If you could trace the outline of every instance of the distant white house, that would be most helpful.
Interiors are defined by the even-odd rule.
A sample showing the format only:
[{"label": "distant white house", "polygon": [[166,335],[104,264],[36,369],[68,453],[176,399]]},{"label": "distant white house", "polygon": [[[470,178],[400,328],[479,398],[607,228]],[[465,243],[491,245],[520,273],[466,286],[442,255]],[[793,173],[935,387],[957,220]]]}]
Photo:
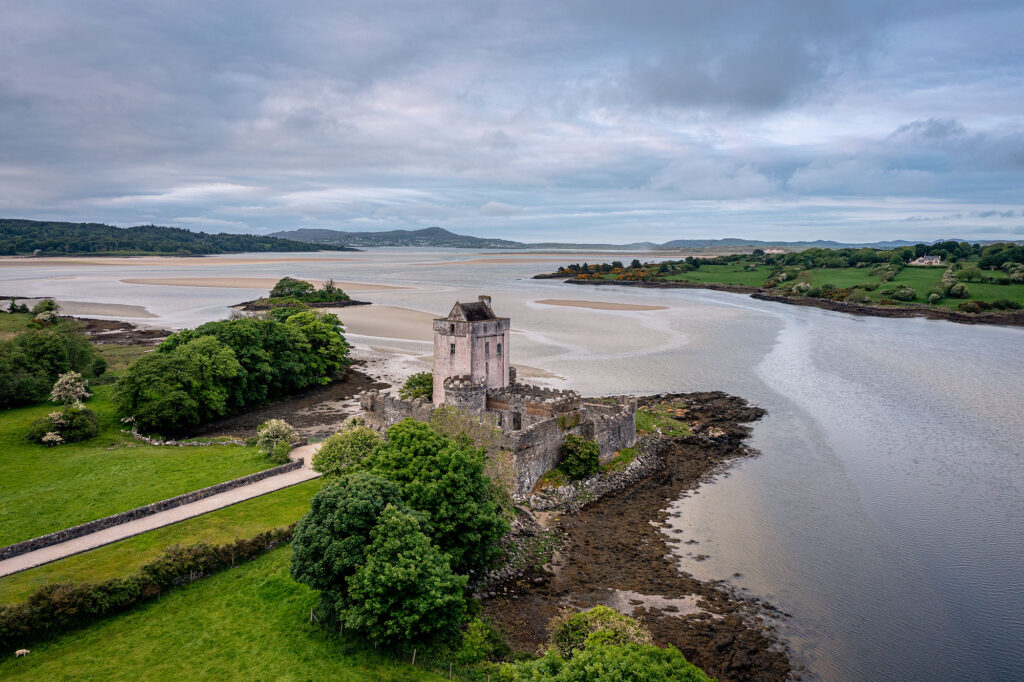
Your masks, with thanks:
[{"label": "distant white house", "polygon": [[910,265],[929,266],[940,266],[943,264],[941,256],[935,255],[926,255],[917,258],[909,262]]}]

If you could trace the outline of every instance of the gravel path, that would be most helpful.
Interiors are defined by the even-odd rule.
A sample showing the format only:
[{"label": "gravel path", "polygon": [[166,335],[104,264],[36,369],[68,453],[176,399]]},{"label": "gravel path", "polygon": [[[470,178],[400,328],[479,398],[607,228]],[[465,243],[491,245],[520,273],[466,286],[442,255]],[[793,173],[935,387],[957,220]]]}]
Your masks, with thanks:
[{"label": "gravel path", "polygon": [[161,527],[165,526],[316,478],[320,475],[311,469],[312,456],[319,447],[318,443],[295,448],[291,453],[292,459],[304,458],[303,468],[271,477],[187,504],[157,513],[61,543],[23,554],[0,562],[0,577],[8,575],[83,552]]}]

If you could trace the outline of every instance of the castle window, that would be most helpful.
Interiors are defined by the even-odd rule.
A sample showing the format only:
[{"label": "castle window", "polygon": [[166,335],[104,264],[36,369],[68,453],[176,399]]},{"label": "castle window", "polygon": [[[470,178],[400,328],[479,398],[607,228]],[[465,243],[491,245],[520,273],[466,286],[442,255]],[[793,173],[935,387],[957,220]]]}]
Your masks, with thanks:
[{"label": "castle window", "polygon": [[497,356],[501,357],[502,355],[502,345],[499,341],[497,344],[496,353],[497,351]]},{"label": "castle window", "polygon": [[456,352],[455,345],[453,342],[451,345],[450,343],[450,355],[454,356]]},{"label": "castle window", "polygon": [[450,333],[454,334],[455,332],[455,326],[454,324],[450,324]]},{"label": "castle window", "polygon": [[485,342],[485,355],[488,355],[489,357],[490,351],[490,347],[489,342]]}]

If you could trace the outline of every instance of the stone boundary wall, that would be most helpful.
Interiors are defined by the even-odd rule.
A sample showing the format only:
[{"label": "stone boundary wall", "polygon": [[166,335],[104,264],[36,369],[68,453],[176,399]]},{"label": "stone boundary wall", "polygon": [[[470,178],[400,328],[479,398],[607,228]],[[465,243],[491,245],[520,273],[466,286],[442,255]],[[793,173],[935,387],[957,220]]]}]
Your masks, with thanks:
[{"label": "stone boundary wall", "polygon": [[31,539],[0,548],[0,560],[4,560],[46,547],[58,544],[131,521],[206,498],[239,487],[301,468],[305,461],[300,458],[289,463],[160,501]]}]

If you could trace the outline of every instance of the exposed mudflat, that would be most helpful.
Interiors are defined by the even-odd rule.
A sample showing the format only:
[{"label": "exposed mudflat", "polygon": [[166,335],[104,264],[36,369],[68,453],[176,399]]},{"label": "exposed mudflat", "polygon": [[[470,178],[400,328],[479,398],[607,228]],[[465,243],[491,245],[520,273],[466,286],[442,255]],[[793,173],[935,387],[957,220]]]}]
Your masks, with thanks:
[{"label": "exposed mudflat", "polygon": [[653,633],[658,644],[676,646],[692,662],[720,680],[785,680],[792,669],[786,650],[774,636],[769,619],[779,614],[769,605],[742,597],[722,585],[702,582],[680,571],[669,549],[670,538],[658,528],[668,519],[668,504],[726,466],[733,459],[754,454],[742,445],[750,430],[742,423],[757,420],[765,413],[741,399],[717,392],[652,397],[641,402],[672,398],[688,403],[687,419],[694,425],[695,436],[661,441],[665,468],[621,491],[610,494],[557,521],[564,542],[543,582],[536,574],[521,581],[507,594],[483,601],[486,613],[502,628],[513,647],[534,652],[548,640],[547,623],[564,605],[583,609],[598,604],[620,605],[624,599]]},{"label": "exposed mudflat", "polygon": [[356,361],[343,379],[323,386],[314,387],[279,401],[203,425],[190,432],[190,436],[215,436],[226,435],[247,437],[255,435],[257,427],[265,421],[272,418],[283,419],[296,428],[299,435],[304,438],[323,438],[336,432],[346,417],[360,413],[357,395],[364,390],[389,388],[389,384],[375,380],[362,371],[362,363]]},{"label": "exposed mudflat", "polygon": [[116,320],[107,320],[87,318],[75,318],[81,331],[94,342],[103,344],[156,346],[173,332],[169,330],[156,328],[142,328],[127,322]]}]

